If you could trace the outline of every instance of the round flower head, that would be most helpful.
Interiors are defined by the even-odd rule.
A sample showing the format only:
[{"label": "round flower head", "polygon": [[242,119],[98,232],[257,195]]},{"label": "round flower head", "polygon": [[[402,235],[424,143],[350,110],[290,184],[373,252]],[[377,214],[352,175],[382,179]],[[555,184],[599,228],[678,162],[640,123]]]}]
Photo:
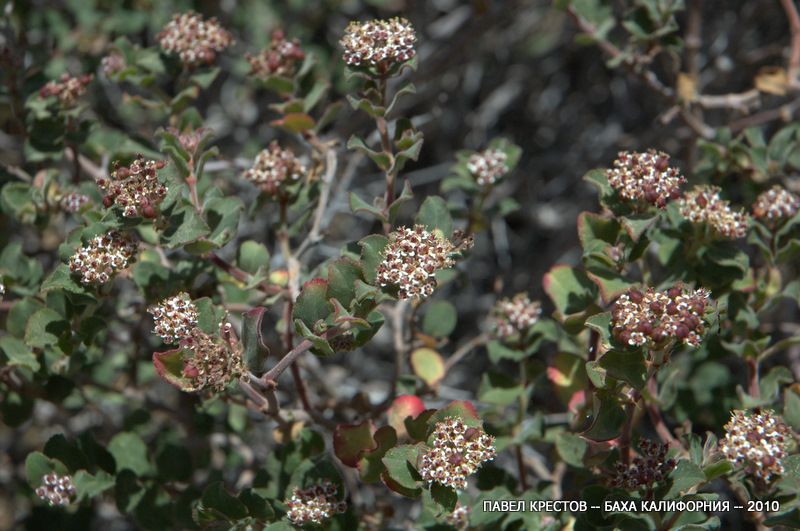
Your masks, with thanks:
[{"label": "round flower head", "polygon": [[720,441],[720,448],[726,459],[736,465],[743,465],[747,473],[756,477],[759,481],[768,482],[775,476],[783,475],[784,469],[782,461],[785,456],[793,433],[780,416],[775,415],[773,411],[756,408],[749,413],[742,410],[734,410],[731,415],[731,419],[724,427],[726,434],[725,438]]},{"label": "round flower head", "polygon": [[457,503],[456,507],[453,512],[448,514],[444,517],[445,523],[459,531],[466,530],[469,526],[470,507],[468,506]]},{"label": "round flower head", "polygon": [[137,243],[128,237],[116,231],[112,231],[104,235],[98,236],[89,241],[86,245],[78,249],[70,259],[69,264],[70,271],[74,274],[79,276],[82,283],[86,285],[99,285],[107,283],[115,275],[122,270],[126,269],[135,259],[135,255],[138,249]]},{"label": "round flower head", "polygon": [[257,155],[252,168],[244,173],[245,178],[260,188],[265,193],[271,196],[275,196],[286,186],[300,179],[306,172],[305,166],[299,161],[291,150],[282,148],[274,140],[268,147]]},{"label": "round flower head", "polygon": [[710,293],[702,288],[695,290],[686,290],[678,285],[661,293],[650,288],[643,292],[633,288],[620,296],[612,307],[612,332],[617,340],[628,345],[636,347],[646,345],[653,349],[662,347],[667,340],[675,339],[694,348],[699,345],[705,332],[704,313],[709,301]]},{"label": "round flower head", "polygon": [[76,106],[80,97],[86,92],[86,88],[93,78],[93,75],[84,75],[76,77],[72,77],[65,73],[59,79],[59,81],[51,81],[41,88],[39,92],[39,98],[55,97],[63,108],[71,108]]},{"label": "round flower head", "polygon": [[209,389],[218,392],[222,391],[234,380],[247,373],[243,363],[241,352],[235,349],[220,337],[207,334],[199,329],[194,328],[189,336],[180,341],[180,345],[185,351],[183,374],[191,383],[187,391],[198,391]]},{"label": "round flower head", "polygon": [[90,198],[88,196],[75,192],[69,192],[61,197],[59,201],[59,205],[62,210],[69,213],[74,213],[78,212],[86,205],[90,202]]},{"label": "round flower head", "polygon": [[494,184],[508,173],[509,169],[507,165],[507,156],[505,152],[498,149],[490,148],[480,152],[476,153],[470,156],[467,162],[467,169],[472,175],[480,186],[488,186]]},{"label": "round flower head", "polygon": [[652,489],[655,484],[663,481],[676,466],[676,462],[672,459],[667,459],[668,446],[642,439],[639,444],[641,456],[635,457],[628,467],[621,463],[617,463],[616,471],[611,481],[611,486],[631,491],[637,490],[641,488]]},{"label": "round flower head", "polygon": [[616,190],[622,199],[629,201],[647,203],[661,208],[665,207],[668,200],[680,197],[680,186],[686,181],[678,169],[669,166],[669,156],[665,153],[652,150],[643,153],[622,151],[614,162],[613,168],[606,170],[606,176],[611,187]]},{"label": "round flower head", "polygon": [[800,206],[800,198],[779,185],[775,185],[771,189],[764,192],[758,196],[752,208],[754,217],[761,220],[767,225],[774,228],[783,221],[796,215]]},{"label": "round flower head", "polygon": [[198,13],[190,12],[181,14],[175,14],[172,19],[157,36],[160,46],[166,53],[178,55],[182,63],[188,67],[193,67],[203,64],[210,64],[215,61],[217,54],[233,44],[233,37],[221,26],[215,17],[205,21]]},{"label": "round flower head", "polygon": [[106,78],[110,78],[122,71],[127,67],[126,61],[123,55],[115,51],[113,51],[101,59],[101,70]]},{"label": "round flower head", "polygon": [[155,322],[154,333],[160,337],[166,343],[175,344],[192,335],[198,323],[198,311],[188,294],[182,291],[176,295],[168,298],[155,305],[151,306],[147,310],[153,317]]},{"label": "round flower head", "polygon": [[496,454],[493,437],[488,435],[480,428],[468,427],[458,417],[448,417],[442,421],[436,424],[432,435],[433,445],[420,459],[419,473],[424,481],[433,482],[459,490],[465,489],[467,484],[467,477],[475,472],[484,462],[493,460]]},{"label": "round flower head", "polygon": [[416,41],[416,35],[412,25],[404,18],[395,18],[387,20],[374,20],[366,22],[350,22],[340,43],[344,49],[343,59],[347,65],[352,66],[378,67],[382,69],[387,69],[394,65],[403,63],[414,57],[415,53],[414,45]]},{"label": "round flower head", "polygon": [[76,490],[73,484],[71,476],[67,475],[63,476],[59,476],[53,472],[43,477],[41,486],[36,489],[36,495],[51,506],[65,506],[71,503],[76,494]]},{"label": "round flower head", "polygon": [[115,163],[114,170],[109,178],[101,178],[97,180],[98,187],[107,194],[102,201],[107,208],[115,204],[122,209],[123,217],[135,217],[154,218],[157,214],[157,208],[166,196],[168,189],[158,180],[157,171],[161,169],[167,164],[162,161],[146,160],[140,153],[135,160],[127,167],[121,167],[119,163]]},{"label": "round flower head", "polygon": [[743,211],[734,211],[730,206],[729,202],[719,197],[720,188],[712,186],[697,186],[681,199],[679,207],[681,215],[693,223],[706,223],[720,236],[727,239],[736,239],[744,237],[746,234],[749,218]]},{"label": "round flower head", "polygon": [[246,54],[246,58],[251,66],[251,75],[261,78],[267,78],[273,76],[291,77],[295,71],[296,64],[302,62],[306,57],[297,39],[290,41],[286,39],[282,30],[275,30],[272,35],[270,46],[262,51],[257,55]]},{"label": "round flower head", "polygon": [[294,488],[291,497],[283,502],[288,507],[287,517],[292,524],[299,526],[310,524],[321,524],[335,515],[346,511],[346,502],[338,500],[338,488],[327,480],[319,484],[306,489]]},{"label": "round flower head", "polygon": [[453,267],[455,262],[452,256],[471,245],[471,239],[456,247],[447,239],[428,232],[422,225],[415,225],[413,229],[403,227],[390,233],[388,243],[383,252],[383,259],[377,269],[377,279],[381,287],[394,286],[398,288],[399,299],[426,298],[432,294],[437,284],[435,276],[436,271]]},{"label": "round flower head", "polygon": [[519,293],[511,299],[505,298],[497,302],[491,311],[491,330],[494,337],[502,340],[512,338],[518,334],[526,331],[532,326],[537,323],[542,312],[540,303],[531,301],[526,293]]}]

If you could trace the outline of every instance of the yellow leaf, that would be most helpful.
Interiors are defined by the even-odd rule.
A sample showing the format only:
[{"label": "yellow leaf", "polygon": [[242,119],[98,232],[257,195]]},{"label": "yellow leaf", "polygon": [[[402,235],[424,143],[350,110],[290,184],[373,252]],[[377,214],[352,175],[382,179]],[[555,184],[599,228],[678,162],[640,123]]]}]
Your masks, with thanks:
[{"label": "yellow leaf", "polygon": [[768,67],[761,70],[755,79],[755,87],[762,92],[777,95],[785,95],[788,84],[788,78],[785,70],[780,67]]},{"label": "yellow leaf", "polygon": [[682,72],[678,74],[677,81],[677,92],[680,99],[685,102],[691,102],[695,100],[697,93],[697,81],[695,77],[687,73]]}]

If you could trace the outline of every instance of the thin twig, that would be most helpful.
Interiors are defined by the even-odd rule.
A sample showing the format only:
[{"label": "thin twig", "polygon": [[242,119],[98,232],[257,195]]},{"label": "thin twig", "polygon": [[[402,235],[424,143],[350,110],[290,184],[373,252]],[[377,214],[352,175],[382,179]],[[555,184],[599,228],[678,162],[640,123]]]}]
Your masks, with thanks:
[{"label": "thin twig", "polygon": [[791,35],[791,43],[790,56],[787,69],[787,76],[790,87],[796,88],[800,87],[800,80],[798,80],[798,74],[800,74],[800,15],[796,6],[794,0],[780,0],[786,15],[789,23]]},{"label": "thin twig", "polygon": [[[209,262],[226,272],[240,282],[247,283],[250,275],[244,271],[226,261],[214,253],[210,253],[205,257]],[[284,288],[264,282],[260,282],[256,287],[261,291],[270,295],[277,295],[285,292]]]},{"label": "thin twig", "polygon": [[460,346],[445,362],[445,374],[447,374],[452,368],[455,365],[475,349],[485,344],[489,340],[488,335],[484,334],[480,334]]},{"label": "thin twig", "polygon": [[305,239],[297,248],[295,255],[300,256],[309,248],[321,240],[322,224],[326,209],[329,201],[332,184],[337,171],[338,159],[336,151],[332,146],[325,147],[326,169],[324,174],[321,179],[321,184],[320,193],[311,228]]}]

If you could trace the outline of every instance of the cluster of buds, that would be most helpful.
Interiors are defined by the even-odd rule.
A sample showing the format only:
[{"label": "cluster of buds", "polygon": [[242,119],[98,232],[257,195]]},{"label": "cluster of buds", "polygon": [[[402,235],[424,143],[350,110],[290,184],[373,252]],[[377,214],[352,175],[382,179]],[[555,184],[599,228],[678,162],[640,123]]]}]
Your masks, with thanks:
[{"label": "cluster of buds", "polygon": [[50,81],[40,89],[39,94],[40,98],[55,97],[63,108],[72,108],[77,104],[80,97],[86,92],[86,88],[93,78],[92,74],[73,77],[65,73],[60,77],[58,81]]},{"label": "cluster of buds", "polygon": [[642,153],[622,151],[613,163],[613,168],[606,170],[606,176],[609,183],[624,200],[643,202],[662,208],[666,206],[667,201],[679,198],[681,193],[680,186],[686,181],[678,169],[669,166],[669,156],[665,153],[653,150]]},{"label": "cluster of buds", "polygon": [[692,191],[688,192],[680,202],[680,214],[693,223],[706,223],[719,235],[727,239],[737,239],[746,236],[749,219],[744,211],[736,211],[731,208],[729,202],[720,198],[720,188],[713,186],[697,186]]},{"label": "cluster of buds", "polygon": [[491,312],[491,332],[494,337],[501,340],[510,339],[527,330],[538,322],[542,311],[540,303],[536,301],[531,301],[527,294],[520,293],[511,298],[504,298],[496,303]]},{"label": "cluster of buds", "polygon": [[695,347],[699,345],[705,331],[704,314],[709,301],[710,293],[707,289],[686,290],[681,286],[674,286],[668,290],[660,292],[650,288],[643,292],[636,289],[631,289],[619,297],[612,307],[612,332],[616,339],[625,344],[636,347],[648,344],[650,348],[655,349],[663,347],[664,342],[673,338],[687,345]]},{"label": "cluster of buds", "polygon": [[779,185],[775,185],[771,189],[764,192],[758,196],[752,208],[754,217],[764,221],[769,227],[776,227],[784,220],[795,216],[800,208],[800,198],[796,195]]},{"label": "cluster of buds", "polygon": [[69,260],[69,266],[71,273],[80,276],[80,281],[85,285],[99,285],[107,283],[118,272],[125,269],[134,261],[138,248],[137,243],[122,233],[116,231],[112,231],[106,234],[98,236],[89,241],[88,244],[78,249]]},{"label": "cluster of buds", "polygon": [[221,392],[234,380],[246,374],[246,372],[240,350],[235,348],[219,336],[210,335],[194,327],[189,336],[180,341],[180,345],[186,352],[184,360],[183,376],[191,382],[190,391],[198,391],[210,389],[216,392]]},{"label": "cluster of buds", "polygon": [[437,286],[435,275],[436,271],[453,267],[455,262],[453,256],[472,246],[472,241],[469,237],[457,246],[445,238],[429,232],[421,225],[416,225],[412,228],[403,227],[389,234],[389,242],[383,252],[383,259],[377,269],[377,280],[382,287],[394,286],[398,288],[399,299],[419,298],[423,299],[429,297]]},{"label": "cluster of buds", "polygon": [[793,433],[780,416],[775,415],[773,411],[756,408],[749,414],[741,410],[733,410],[730,420],[724,427],[727,435],[720,443],[720,448],[726,459],[737,465],[744,465],[746,472],[754,476],[762,482],[768,482],[774,476],[779,476],[783,474],[784,468],[782,461],[785,456]]},{"label": "cluster of buds", "polygon": [[128,66],[123,55],[114,51],[105,56],[101,60],[101,70],[106,78],[110,78],[122,71]]},{"label": "cluster of buds", "polygon": [[611,486],[631,491],[637,490],[641,488],[652,489],[655,484],[663,481],[676,466],[675,460],[667,459],[668,447],[653,441],[641,440],[639,444],[641,455],[634,458],[628,467],[622,463],[617,463],[615,473],[611,480]]},{"label": "cluster of buds", "polygon": [[410,22],[404,18],[395,18],[387,20],[374,20],[363,23],[354,21],[349,24],[340,43],[344,49],[343,59],[348,66],[369,66],[387,69],[393,65],[403,63],[414,57],[415,51],[416,34]]},{"label": "cluster of buds", "polygon": [[257,186],[267,195],[274,196],[285,186],[300,179],[306,173],[306,168],[294,154],[291,150],[281,148],[276,141],[272,141],[268,148],[262,151],[257,155],[252,168],[244,172],[244,177]]},{"label": "cluster of buds", "polygon": [[157,171],[164,168],[166,164],[164,161],[145,160],[143,155],[139,154],[135,160],[127,167],[122,167],[116,162],[110,178],[101,178],[97,180],[97,184],[106,195],[103,199],[103,203],[107,208],[114,204],[121,208],[125,217],[135,217],[154,218],[157,214],[157,208],[167,194],[167,187],[158,180]]},{"label": "cluster of buds", "polygon": [[174,15],[172,19],[157,36],[161,49],[170,54],[177,54],[184,65],[188,67],[193,67],[203,64],[210,64],[215,61],[217,54],[233,44],[233,37],[221,26],[215,17],[205,21],[200,14],[190,12]]},{"label": "cluster of buds", "polygon": [[200,144],[209,132],[209,130],[205,128],[189,129],[182,131],[172,127],[167,129],[168,133],[175,137],[178,143],[190,156],[194,156]]},{"label": "cluster of buds", "polygon": [[345,501],[337,500],[338,488],[327,480],[319,484],[306,489],[294,488],[291,497],[284,502],[288,509],[287,517],[292,524],[299,526],[310,524],[321,524],[335,515],[346,512],[347,505]]},{"label": "cluster of buds", "polygon": [[470,507],[462,505],[459,502],[453,512],[446,515],[444,519],[446,524],[460,531],[466,530],[469,526]]},{"label": "cluster of buds", "polygon": [[43,477],[41,486],[36,489],[36,495],[51,506],[65,506],[71,503],[76,494],[76,490],[69,475],[59,476],[54,473],[49,473]]},{"label": "cluster of buds", "polygon": [[90,202],[90,198],[88,196],[75,192],[69,192],[62,196],[59,201],[59,205],[62,210],[69,213],[74,213],[78,212],[86,205]]},{"label": "cluster of buds", "polygon": [[481,428],[467,427],[460,418],[448,417],[435,425],[433,435],[433,447],[423,455],[420,460],[419,472],[425,482],[434,482],[459,490],[465,489],[467,484],[467,477],[475,472],[484,462],[493,460],[496,454],[493,437],[485,433]]},{"label": "cluster of buds", "polygon": [[251,74],[260,78],[266,78],[273,76],[291,77],[294,73],[296,64],[305,60],[305,54],[297,39],[287,40],[282,29],[273,31],[269,47],[261,51],[258,55],[246,54],[246,58],[251,66]]},{"label": "cluster of buds", "polygon": [[146,310],[153,316],[155,322],[154,333],[160,337],[165,343],[176,344],[192,335],[198,323],[198,314],[196,306],[186,292],[181,292],[176,295],[168,298],[155,305],[151,306]]},{"label": "cluster of buds", "polygon": [[504,151],[497,149],[490,148],[481,152],[475,153],[470,156],[467,162],[467,169],[480,186],[488,186],[494,184],[508,173],[507,156]]}]

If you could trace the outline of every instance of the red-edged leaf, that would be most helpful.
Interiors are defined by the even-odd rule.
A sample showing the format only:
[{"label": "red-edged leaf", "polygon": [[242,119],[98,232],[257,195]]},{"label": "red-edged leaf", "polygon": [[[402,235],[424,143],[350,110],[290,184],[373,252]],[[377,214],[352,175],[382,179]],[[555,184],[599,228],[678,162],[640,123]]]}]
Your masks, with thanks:
[{"label": "red-edged leaf", "polygon": [[184,391],[192,391],[191,381],[184,375],[183,348],[177,348],[167,351],[153,353],[153,361],[156,371],[162,379]]},{"label": "red-edged leaf", "polygon": [[371,421],[367,420],[359,424],[345,424],[337,426],[333,438],[334,452],[343,464],[354,468],[358,467],[359,461],[364,451],[374,450],[378,447],[373,438],[374,427]]},{"label": "red-edged leaf", "polygon": [[402,438],[408,435],[406,428],[405,422],[407,418],[415,419],[421,413],[425,410],[424,404],[422,400],[416,396],[410,395],[400,395],[393,402],[387,413],[389,425],[396,430],[398,437]]},{"label": "red-edged leaf", "polygon": [[361,479],[367,483],[371,483],[379,480],[381,473],[386,469],[382,461],[386,453],[397,444],[397,435],[394,428],[390,426],[383,426],[375,432],[373,437],[376,447],[372,450],[366,450],[362,452],[362,456],[358,463]]}]

